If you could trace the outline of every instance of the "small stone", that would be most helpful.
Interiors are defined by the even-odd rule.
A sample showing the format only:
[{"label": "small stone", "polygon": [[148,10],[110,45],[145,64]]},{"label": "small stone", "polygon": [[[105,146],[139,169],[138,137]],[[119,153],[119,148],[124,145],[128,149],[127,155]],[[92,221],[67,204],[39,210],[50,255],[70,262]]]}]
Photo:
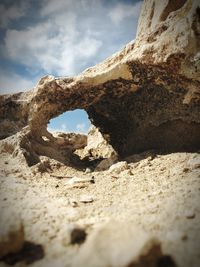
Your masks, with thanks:
[{"label": "small stone", "polygon": [[83,203],[92,203],[94,200],[95,199],[91,196],[87,195],[83,195],[83,197],[82,195],[79,201]]},{"label": "small stone", "polygon": [[85,173],[91,173],[91,169],[90,168],[86,168],[85,171]]},{"label": "small stone", "polygon": [[92,178],[80,178],[75,176],[73,177],[68,181],[64,183],[67,185],[72,185],[82,183],[92,183],[90,182],[94,179]]},{"label": "small stone", "polygon": [[120,174],[121,172],[129,169],[128,163],[126,161],[123,161],[119,162],[115,164],[114,164],[109,168],[109,172],[114,173]]}]

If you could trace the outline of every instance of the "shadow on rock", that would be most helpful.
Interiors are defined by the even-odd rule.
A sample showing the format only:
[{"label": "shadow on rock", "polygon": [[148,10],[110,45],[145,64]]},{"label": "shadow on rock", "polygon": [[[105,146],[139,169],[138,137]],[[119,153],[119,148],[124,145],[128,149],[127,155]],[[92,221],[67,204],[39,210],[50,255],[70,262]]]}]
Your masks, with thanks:
[{"label": "shadow on rock", "polygon": [[33,242],[26,241],[20,251],[16,253],[12,253],[8,254],[2,258],[1,257],[1,261],[2,261],[9,265],[14,265],[17,263],[22,262],[26,264],[31,264],[36,261],[42,259],[45,255],[42,245],[31,243]]}]

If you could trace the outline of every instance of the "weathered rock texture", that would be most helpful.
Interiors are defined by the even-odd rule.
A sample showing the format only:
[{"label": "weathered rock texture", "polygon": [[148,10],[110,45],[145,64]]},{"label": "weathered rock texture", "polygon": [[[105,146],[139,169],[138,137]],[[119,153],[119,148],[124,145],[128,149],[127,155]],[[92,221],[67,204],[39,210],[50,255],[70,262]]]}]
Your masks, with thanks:
[{"label": "weathered rock texture", "polygon": [[7,210],[6,212],[1,212],[0,229],[0,258],[10,253],[14,253],[19,251],[22,247],[24,243],[24,228],[22,222],[19,217],[17,213],[13,211],[11,213],[11,210]]},{"label": "weathered rock texture", "polygon": [[1,138],[5,138],[19,131],[23,133],[28,142],[24,142],[23,152],[30,166],[38,162],[38,155],[53,155],[52,151],[47,153],[50,142],[44,141],[43,136],[50,136],[46,129],[48,121],[66,111],[80,108],[86,110],[92,123],[99,128],[104,137],[120,155],[124,156],[149,149],[158,149],[172,151],[196,150],[200,148],[200,57],[200,4],[198,0],[161,1],[157,0],[144,1],[140,17],[136,41],[130,43],[122,50],[100,64],[86,70],[76,77],[70,77],[56,78],[52,76],[43,77],[34,89],[28,92],[11,95],[1,96],[0,100]]},{"label": "weathered rock texture", "polygon": [[159,266],[164,266],[164,264],[160,264],[164,258],[168,258],[168,267],[175,267],[176,265],[173,260],[169,257],[163,255],[162,249],[160,243],[156,240],[151,237],[145,232],[138,228],[132,223],[127,221],[123,223],[113,220],[108,223],[100,227],[93,232],[89,237],[85,244],[81,248],[77,255],[72,265],[74,267],[81,267],[85,266],[90,267],[103,267],[107,266],[114,267],[137,267],[150,266],[154,267]]}]

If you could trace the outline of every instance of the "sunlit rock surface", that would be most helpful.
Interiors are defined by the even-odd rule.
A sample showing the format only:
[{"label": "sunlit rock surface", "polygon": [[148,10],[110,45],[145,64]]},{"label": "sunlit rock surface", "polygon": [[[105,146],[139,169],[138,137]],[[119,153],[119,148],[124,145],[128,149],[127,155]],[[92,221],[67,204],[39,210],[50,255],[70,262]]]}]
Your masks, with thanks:
[{"label": "sunlit rock surface", "polygon": [[[12,95],[0,96],[0,210],[1,220],[0,243],[1,252],[0,265],[5,266],[8,261],[19,266],[26,265],[26,259],[31,266],[45,267],[50,266],[113,267],[176,266],[185,267],[200,266],[200,212],[199,208],[200,198],[200,156],[198,152],[200,148],[199,51],[199,1],[148,0],[143,3],[136,40],[130,43],[122,50],[98,65],[86,70],[78,76],[57,78],[51,76],[43,77],[31,91]],[[73,133],[51,133],[46,130],[49,120],[68,110],[73,110],[78,108],[86,110],[94,127],[87,136]]]},{"label": "sunlit rock surface", "polygon": [[[0,101],[1,137],[2,139],[21,131],[29,141],[28,147],[32,146],[30,158],[41,154],[48,155],[52,153],[46,153],[46,148],[40,151],[40,144],[46,147],[48,143],[44,143],[42,136],[51,137],[46,128],[49,120],[66,111],[80,108],[86,110],[92,123],[100,130],[104,137],[119,155],[123,156],[144,151],[148,149],[155,149],[167,151],[192,151],[200,148],[199,136],[200,132],[200,102],[199,98],[200,86],[200,72],[199,67],[200,57],[200,12],[199,1],[168,1],[145,1],[141,12],[136,41],[128,44],[124,49],[97,65],[86,70],[78,76],[57,78],[52,76],[43,77],[32,91],[11,95],[1,96]],[[32,165],[38,160],[32,160]],[[34,152],[34,146],[38,148]]]}]

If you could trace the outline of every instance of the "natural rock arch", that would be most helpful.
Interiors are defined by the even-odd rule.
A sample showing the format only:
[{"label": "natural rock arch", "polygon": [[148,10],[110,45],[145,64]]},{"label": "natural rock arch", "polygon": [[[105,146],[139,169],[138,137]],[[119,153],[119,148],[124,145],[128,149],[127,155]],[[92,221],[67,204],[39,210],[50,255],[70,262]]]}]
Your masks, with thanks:
[{"label": "natural rock arch", "polygon": [[[198,30],[200,26],[198,17],[199,1],[187,1],[176,10],[172,10],[164,21],[159,21],[159,14],[152,16],[152,8],[161,14],[166,9],[167,1],[145,1],[141,13],[136,41],[127,45],[123,50],[109,58],[100,64],[88,69],[76,77],[58,78],[51,76],[43,77],[35,88],[29,92],[8,96],[1,96],[1,122],[2,136],[4,137],[26,128],[26,135],[31,143],[36,140],[40,142],[41,136],[47,134],[46,127],[49,120],[64,112],[78,108],[83,109],[87,112],[92,123],[99,128],[106,139],[122,157],[149,149],[158,149],[172,151],[196,150],[200,148],[200,100],[199,96],[200,78],[199,42]],[[180,29],[174,26],[181,23]],[[191,41],[188,47],[188,40]],[[172,44],[170,38],[174,40]]]}]

